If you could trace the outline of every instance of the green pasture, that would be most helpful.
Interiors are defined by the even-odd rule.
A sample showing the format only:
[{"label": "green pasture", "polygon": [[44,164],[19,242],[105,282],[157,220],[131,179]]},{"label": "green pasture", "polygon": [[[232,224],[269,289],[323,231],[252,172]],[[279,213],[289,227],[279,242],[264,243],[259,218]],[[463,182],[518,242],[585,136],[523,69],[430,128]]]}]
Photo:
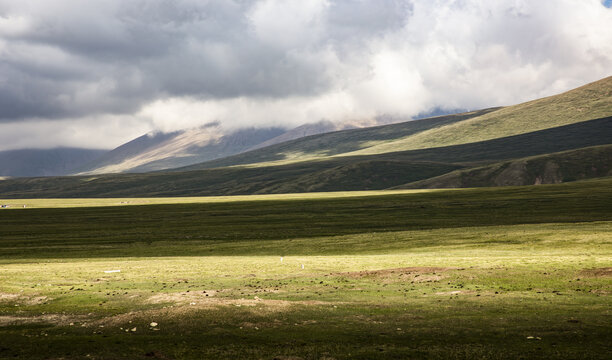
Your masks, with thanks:
[{"label": "green pasture", "polygon": [[612,332],[612,180],[602,179],[549,186],[419,192],[302,195],[269,197],[168,199],[125,199],[25,200],[31,207],[0,210],[0,358],[55,359],[200,359],[204,358],[303,359],[419,359],[609,358]]},{"label": "green pasture", "polygon": [[274,200],[305,200],[332,199],[356,197],[420,193],[436,191],[431,189],[417,189],[413,190],[342,191],[332,192],[298,193],[282,194],[246,195],[220,196],[180,197],[164,197],[144,198],[140,197],[130,198],[45,198],[23,199],[0,199],[0,204],[8,205],[6,210],[21,209],[44,208],[74,208],[143,205],[182,204],[194,204],[244,202]]}]

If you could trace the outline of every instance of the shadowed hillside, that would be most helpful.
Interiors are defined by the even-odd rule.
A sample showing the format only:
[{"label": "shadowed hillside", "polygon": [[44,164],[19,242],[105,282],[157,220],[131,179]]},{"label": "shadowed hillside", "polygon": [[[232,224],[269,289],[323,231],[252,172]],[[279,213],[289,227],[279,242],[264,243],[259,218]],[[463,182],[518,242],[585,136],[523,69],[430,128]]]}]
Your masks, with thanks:
[{"label": "shadowed hillside", "polygon": [[209,124],[202,127],[166,133],[156,133],[144,135],[129,142],[109,152],[104,156],[77,169],[74,173],[81,175],[87,174],[120,173],[128,172],[133,173],[163,170],[182,167],[203,162],[226,157],[243,152],[313,135],[346,129],[357,128],[377,122],[373,120],[350,123],[338,124],[326,121],[303,125],[289,130],[277,127],[265,128],[243,128],[227,133],[215,123]]},{"label": "shadowed hillside", "polygon": [[606,78],[580,87],[561,94],[503,108],[497,111],[446,126],[426,131],[388,143],[380,143],[347,155],[360,154],[373,154],[391,151],[419,149],[475,142],[526,133],[580,122],[612,115],[612,77]]},{"label": "shadowed hillside", "polygon": [[[289,141],[225,158],[167,171],[138,174],[117,174],[56,178],[10,179],[0,181],[0,198],[28,197],[122,197],[229,195],[357,190],[378,190],[402,186],[420,186],[429,187],[514,185],[568,181],[608,175],[609,158],[603,148],[587,150],[583,148],[612,144],[612,76],[563,94],[501,109],[491,109],[368,128],[339,131]],[[132,161],[130,168],[144,170],[172,165],[164,161],[191,147],[193,137],[187,136],[185,143],[176,140],[186,136],[186,132],[175,134],[160,135],[160,139],[141,139],[123,149],[126,153],[138,152],[137,159],[147,160],[140,165]],[[226,148],[235,149],[250,142],[262,143],[253,130],[224,137],[205,148],[222,153]],[[434,142],[435,146],[402,151],[402,144],[418,144],[405,139],[425,139],[423,134],[446,134]],[[145,155],[137,148],[151,144],[153,149]],[[475,134],[473,139],[493,137],[487,140],[470,142],[466,134]],[[384,151],[368,151],[384,144]],[[575,149],[584,149],[573,153],[554,154]],[[506,137],[496,136],[509,132],[514,134]],[[262,131],[261,137],[269,136],[270,132]],[[609,116],[594,119],[603,113]],[[594,167],[597,171],[588,171],[589,166]],[[524,158],[539,156],[536,160]]]},{"label": "shadowed hillside", "polygon": [[479,142],[564,126],[612,115],[612,76],[561,94],[516,105],[503,108],[495,108],[468,113],[439,117],[362,129],[350,130],[312,136],[268,147],[213,161],[195,165],[185,169],[197,169],[250,164],[257,166],[280,165],[335,156],[373,155],[408,150],[414,150]]},{"label": "shadowed hillside", "polygon": [[116,173],[127,172],[144,172],[179,167],[227,156],[247,150],[257,144],[282,134],[284,130],[279,128],[259,129],[243,129],[227,134],[222,134],[215,123],[204,127],[167,133],[147,134],[131,141],[109,152],[105,156],[78,169],[75,173],[82,174]]},{"label": "shadowed hillside", "polygon": [[526,158],[494,164],[487,166],[454,171],[450,173],[429,179],[419,181],[396,187],[397,189],[410,188],[449,188],[472,187],[508,186],[551,184],[601,177],[612,176],[612,145],[604,145]]},{"label": "shadowed hillside", "polygon": [[339,131],[311,136],[247,152],[229,157],[187,167],[178,170],[190,170],[248,164],[268,165],[289,163],[314,159],[324,158],[339,154],[351,152],[362,148],[372,141],[388,141],[464,120],[497,110],[497,107],[468,113],[449,115],[367,128]]},{"label": "shadowed hillside", "polygon": [[12,179],[0,181],[0,198],[35,197],[121,197],[223,195],[319,191],[368,190],[384,189],[445,174],[454,170],[502,161],[598,145],[610,144],[612,129],[612,117],[609,117],[526,134],[476,143],[437,148],[372,155],[345,157],[330,157],[324,160],[301,162],[279,166],[257,167],[229,167],[200,170],[159,172],[140,174],[121,174],[72,177]]}]

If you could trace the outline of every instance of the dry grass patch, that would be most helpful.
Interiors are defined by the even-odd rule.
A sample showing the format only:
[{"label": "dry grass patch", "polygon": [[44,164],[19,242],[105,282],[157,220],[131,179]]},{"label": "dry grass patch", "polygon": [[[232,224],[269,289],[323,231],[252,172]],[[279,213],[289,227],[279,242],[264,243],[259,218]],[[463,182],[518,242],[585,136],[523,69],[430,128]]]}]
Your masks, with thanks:
[{"label": "dry grass patch", "polygon": [[171,293],[160,293],[152,296],[148,298],[147,302],[154,304],[167,303],[174,303],[179,304],[199,302],[207,300],[212,297],[216,296],[217,292],[216,290],[204,290],[202,291],[195,291]]},{"label": "dry grass patch", "polygon": [[14,302],[15,306],[26,305],[37,305],[45,303],[54,299],[46,296],[30,296],[21,294],[7,293],[0,293],[0,303],[10,303]]},{"label": "dry grass patch", "polygon": [[386,281],[395,281],[399,280],[404,281],[409,281],[415,283],[440,281],[445,276],[441,274],[450,270],[456,270],[456,268],[442,267],[404,267],[402,268],[398,268],[375,270],[368,270],[352,272],[335,273],[331,275],[353,278],[374,278]]},{"label": "dry grass patch", "polygon": [[59,314],[41,314],[43,315],[31,316],[0,316],[0,327],[7,326],[20,325],[27,324],[46,323],[61,326],[67,326],[87,319],[87,316],[82,316]]},{"label": "dry grass patch", "polygon": [[580,272],[580,275],[584,276],[593,277],[608,277],[612,276],[612,267],[605,267],[601,268],[591,269],[586,269]]}]

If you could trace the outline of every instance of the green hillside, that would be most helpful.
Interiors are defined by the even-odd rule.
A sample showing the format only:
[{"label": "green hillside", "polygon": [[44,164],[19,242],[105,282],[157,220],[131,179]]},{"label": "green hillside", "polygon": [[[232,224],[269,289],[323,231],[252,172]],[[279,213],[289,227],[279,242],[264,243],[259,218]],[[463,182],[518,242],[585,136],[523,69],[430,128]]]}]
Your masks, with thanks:
[{"label": "green hillside", "polygon": [[582,122],[612,115],[612,76],[561,94],[517,105],[500,108],[495,108],[463,114],[446,116],[362,129],[343,131],[313,136],[268,147],[225,158],[180,169],[187,170],[250,164],[256,166],[283,165],[296,162],[339,156],[372,155],[401,151],[431,148],[478,142],[528,133]]},{"label": "green hillside", "polygon": [[331,157],[317,161],[301,162],[279,166],[257,167],[232,167],[176,172],[161,172],[141,174],[121,174],[90,176],[9,179],[0,181],[0,198],[67,197],[137,197],[160,196],[202,196],[349,190],[376,190],[389,188],[445,174],[458,169],[493,163],[508,159],[515,159],[599,145],[610,144],[612,137],[612,117],[610,117],[504,138],[475,143],[438,148],[351,157]]},{"label": "green hillside", "polygon": [[436,177],[407,184],[396,188],[448,188],[471,187],[508,186],[551,184],[601,177],[612,176],[612,145],[604,145],[544,155],[497,163],[491,165],[455,171]]},{"label": "green hillside", "polygon": [[[472,169],[497,163],[595,146],[612,144],[612,76],[563,94],[501,109],[492,109],[363,129],[348,130],[312,136],[275,145],[226,158],[169,171],[138,174],[112,174],[70,177],[24,178],[0,180],[0,198],[39,197],[122,197],[235,195],[357,190],[379,190],[406,185],[431,187],[433,183],[424,181],[447,174],[443,179],[455,179],[448,183],[435,183],[441,186],[479,186],[509,184],[533,184],[536,177],[524,175],[525,180],[518,181],[515,172]],[[584,163],[591,164],[591,152],[575,152],[572,166],[565,163],[564,168],[573,169],[581,162],[579,156],[585,156]],[[572,176],[572,170],[558,178],[564,181],[608,174],[598,172]],[[481,180],[458,181],[455,174],[473,174],[467,177]],[[533,165],[534,160],[519,160]],[[509,167],[514,169],[520,161]]]},{"label": "green hillside", "polygon": [[475,142],[508,136],[566,125],[579,122],[612,115],[612,76],[564,93],[500,109],[500,110],[438,128],[428,130],[390,142],[382,142],[346,155],[361,154],[374,154],[392,151],[419,149],[452,145]]},{"label": "green hillside", "polygon": [[398,138],[412,135],[427,130],[440,127],[494,111],[499,108],[492,108],[468,113],[443,116],[374,127],[339,131],[310,136],[224,158],[182,168],[174,170],[195,170],[238,165],[255,164],[259,166],[272,165],[281,165],[296,162],[327,158],[335,155],[352,152],[363,148],[374,141],[392,141]]}]

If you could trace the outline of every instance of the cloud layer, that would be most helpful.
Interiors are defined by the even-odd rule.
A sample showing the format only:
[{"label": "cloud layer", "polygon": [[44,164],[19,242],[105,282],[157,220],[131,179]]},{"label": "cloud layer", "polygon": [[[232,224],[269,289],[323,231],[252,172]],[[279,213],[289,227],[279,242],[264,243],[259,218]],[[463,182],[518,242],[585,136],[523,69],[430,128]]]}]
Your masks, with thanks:
[{"label": "cloud layer", "polygon": [[67,146],[114,147],[146,131],[159,130],[168,131],[219,121],[226,130],[243,126],[292,126],[321,120],[344,121],[387,115],[409,117],[435,108],[470,109],[515,103],[560,92],[609,75],[612,68],[612,11],[597,0],[492,1],[488,0],[207,0],[132,0],[75,0],[23,1],[0,0],[0,148]]}]

